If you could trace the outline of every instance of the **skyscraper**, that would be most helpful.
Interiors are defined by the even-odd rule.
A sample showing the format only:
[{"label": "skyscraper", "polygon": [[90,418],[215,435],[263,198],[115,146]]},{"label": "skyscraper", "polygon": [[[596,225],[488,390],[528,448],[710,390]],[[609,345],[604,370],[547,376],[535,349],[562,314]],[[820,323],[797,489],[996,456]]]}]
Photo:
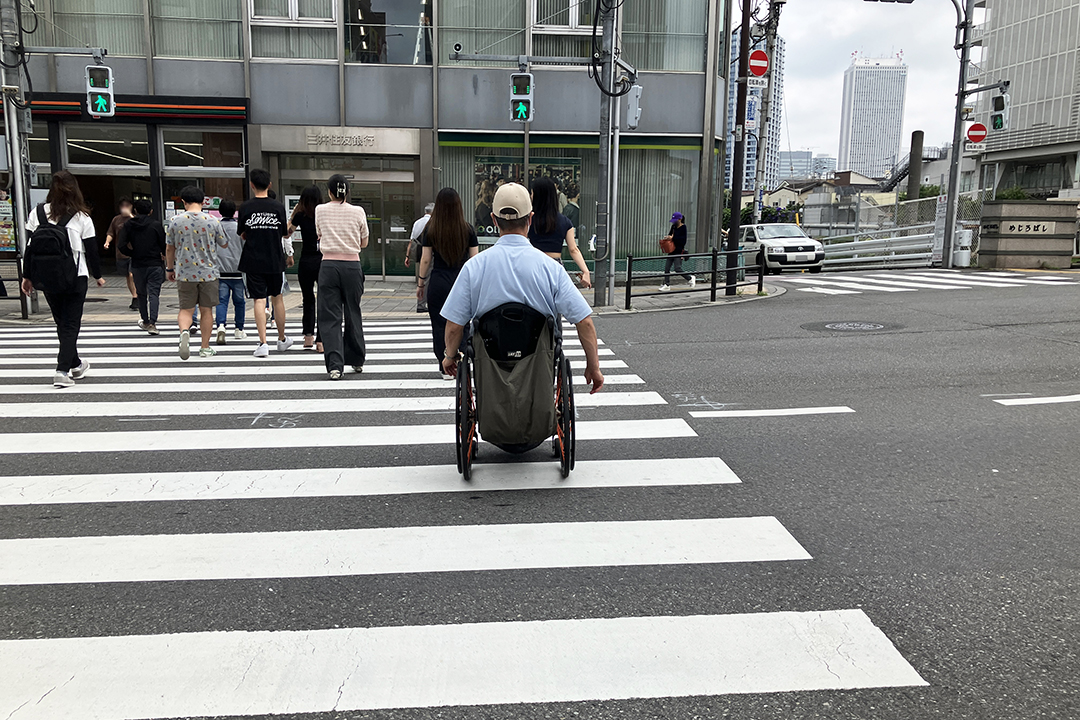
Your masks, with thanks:
[{"label": "skyscraper", "polygon": [[[778,185],[781,174],[780,152],[784,91],[785,44],[784,38],[777,36],[774,57],[770,58],[771,80],[770,84],[771,98],[770,120],[766,129],[767,137],[765,172],[765,190],[773,189]],[[736,117],[736,83],[732,82],[728,84],[728,128],[726,146],[725,188],[731,188],[732,162],[734,146],[733,136]],[[752,191],[757,173],[758,135],[763,129],[750,129],[747,140],[743,189]],[[733,33],[731,47],[732,78],[737,76],[739,43],[738,33]],[[764,90],[750,89],[748,94],[757,104],[757,113],[760,117]],[[751,49],[766,49],[766,41],[751,45]]]},{"label": "skyscraper", "polygon": [[804,151],[779,151],[780,170],[779,175],[780,180],[793,179],[806,179],[812,175],[813,157],[812,151],[806,150]]},{"label": "skyscraper", "polygon": [[849,68],[845,71],[839,152],[837,167],[839,171],[850,170],[872,178],[882,178],[899,160],[902,135],[906,88],[907,67],[901,57],[869,58],[856,56]]}]

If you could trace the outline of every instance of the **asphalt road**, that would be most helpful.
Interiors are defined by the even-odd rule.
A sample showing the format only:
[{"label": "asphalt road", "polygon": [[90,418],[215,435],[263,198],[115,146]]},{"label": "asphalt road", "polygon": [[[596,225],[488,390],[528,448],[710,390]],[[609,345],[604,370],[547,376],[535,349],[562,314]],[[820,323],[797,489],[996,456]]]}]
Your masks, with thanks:
[{"label": "asphalt road", "polygon": [[[579,458],[601,464],[622,460],[722,458],[742,482],[712,485],[680,465],[686,484],[592,487],[462,492],[0,505],[0,538],[5,540],[373,529],[775,517],[812,559],[371,574],[121,582],[70,582],[0,585],[0,638],[12,641],[356,628],[396,628],[528,621],[862,611],[926,683],[922,686],[729,694],[315,713],[279,713],[286,718],[881,718],[1074,718],[1080,715],[1080,585],[1075,425],[1080,403],[1008,406],[994,400],[1080,394],[1080,285],[1031,287],[830,296],[792,291],[779,298],[718,308],[600,318],[597,329],[609,349],[645,384],[608,390],[658,391],[666,405],[581,408],[581,422],[684,420],[698,437],[635,437],[581,442]],[[407,427],[449,422],[449,415],[330,413],[283,422],[293,416],[195,413],[134,423],[120,412],[108,417],[25,418],[5,424],[4,433],[181,433],[195,430],[280,432],[295,427],[402,426],[402,442],[373,447],[237,449],[224,441],[180,451],[67,453],[58,445],[43,452],[0,454],[1,475],[133,473],[421,466],[453,463],[445,445],[411,445]],[[210,384],[214,392],[69,395],[63,402],[184,401],[328,397],[328,392],[227,393]],[[855,412],[802,416],[696,418],[690,413],[843,406]],[[412,397],[432,393],[403,390],[340,392],[349,397]],[[165,383],[177,381],[178,361],[163,359],[150,370]],[[814,329],[837,321],[884,325],[874,332]],[[2,405],[55,401],[56,395],[4,394]],[[483,450],[480,463],[515,462],[491,448]],[[8,662],[25,646],[0,645],[0,662]],[[146,382],[98,375],[86,383]],[[0,378],[1,384],[41,384],[36,378]],[[778,678],[787,670],[783,657],[767,670]],[[255,381],[296,380],[296,376],[256,376]],[[462,682],[484,668],[460,667]],[[610,653],[631,652],[615,638]],[[548,461],[538,450],[521,460]]]}]

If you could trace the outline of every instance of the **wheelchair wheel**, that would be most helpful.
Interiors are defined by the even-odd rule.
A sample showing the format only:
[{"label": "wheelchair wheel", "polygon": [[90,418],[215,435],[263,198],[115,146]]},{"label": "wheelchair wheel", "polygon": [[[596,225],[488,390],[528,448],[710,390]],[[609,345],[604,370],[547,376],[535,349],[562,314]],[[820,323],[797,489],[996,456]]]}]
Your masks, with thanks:
[{"label": "wheelchair wheel", "polygon": [[557,421],[558,421],[556,442],[558,446],[562,477],[567,478],[574,466],[576,431],[575,426],[573,392],[573,383],[570,366],[568,359],[563,358],[559,369],[556,402]]},{"label": "wheelchair wheel", "polygon": [[466,481],[471,480],[471,466],[476,455],[477,443],[477,428],[475,398],[472,383],[472,371],[471,358],[465,357],[458,366],[457,385],[457,422],[455,444],[456,444],[458,469]]}]

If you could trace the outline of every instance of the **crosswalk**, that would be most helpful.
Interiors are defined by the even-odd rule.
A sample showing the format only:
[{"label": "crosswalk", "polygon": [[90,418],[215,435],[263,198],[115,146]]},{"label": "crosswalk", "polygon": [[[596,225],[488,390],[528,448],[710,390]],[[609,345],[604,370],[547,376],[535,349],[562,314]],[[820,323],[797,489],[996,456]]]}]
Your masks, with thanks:
[{"label": "crosswalk", "polygon": [[796,291],[825,295],[859,295],[877,293],[903,293],[927,290],[943,291],[975,289],[979,288],[1012,289],[1038,287],[1074,287],[1080,284],[1080,276],[1011,272],[965,272],[945,270],[919,270],[915,271],[883,271],[827,274],[814,276],[794,275],[775,278],[778,282],[794,284]]},{"label": "crosswalk", "polygon": [[[613,616],[608,608],[562,614],[555,607],[538,616],[522,577],[551,583],[574,574],[682,569],[714,579],[738,564],[813,563],[813,557],[777,517],[763,513],[743,517],[619,515],[609,500],[655,489],[730,492],[743,482],[721,458],[694,451],[696,415],[672,405],[605,345],[602,359],[608,386],[599,395],[578,394],[579,463],[564,481],[545,447],[519,458],[482,445],[471,483],[462,482],[453,464],[453,385],[440,379],[426,342],[425,322],[368,322],[369,357],[362,374],[328,382],[320,356],[297,349],[262,360],[250,356],[251,343],[231,342],[219,357],[181,361],[175,354],[175,330],[154,339],[120,325],[85,327],[81,347],[91,372],[71,389],[50,386],[55,337],[45,328],[0,328],[0,518],[27,518],[0,526],[0,590],[58,625],[10,622],[0,648],[0,718],[183,718],[672,698],[715,695],[922,686],[924,680],[863,609],[819,607],[779,612]],[[517,605],[517,613],[461,618],[417,603],[418,587],[443,587],[441,578],[502,592]],[[411,614],[404,619],[354,618],[346,624],[300,612],[343,590],[340,602],[364,604],[396,587]],[[537,507],[536,519],[462,515],[460,503],[495,496]],[[282,582],[291,588],[293,607],[269,623],[255,619]],[[237,610],[226,624],[198,612],[203,601]],[[113,606],[148,609],[155,622],[114,617]],[[565,341],[579,369],[581,347],[572,331]],[[59,528],[29,518],[58,518]],[[72,629],[70,617],[90,618]]]}]

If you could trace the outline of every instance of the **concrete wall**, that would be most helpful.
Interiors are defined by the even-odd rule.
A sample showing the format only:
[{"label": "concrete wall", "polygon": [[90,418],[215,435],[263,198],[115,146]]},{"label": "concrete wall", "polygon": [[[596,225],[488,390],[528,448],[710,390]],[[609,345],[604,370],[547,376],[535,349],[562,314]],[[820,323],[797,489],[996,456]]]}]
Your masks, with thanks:
[{"label": "concrete wall", "polygon": [[[113,70],[115,95],[147,95],[147,67],[145,58],[109,57],[106,62]],[[55,57],[57,91],[85,93],[85,66],[94,64],[93,58],[89,56],[60,55]],[[34,77],[35,90],[48,90],[47,83],[38,87],[38,78]]]},{"label": "concrete wall", "polygon": [[250,69],[251,87],[251,102],[250,121],[257,124],[340,125],[338,75],[337,65],[314,64],[264,63],[251,63]]},{"label": "concrete wall", "polygon": [[346,101],[345,124],[349,126],[372,126],[426,128],[432,128],[432,107],[431,68],[421,66],[367,65],[345,65],[345,95]]},{"label": "concrete wall", "polygon": [[230,97],[237,98],[245,96],[244,75],[243,63],[238,61],[189,60],[169,59],[154,59],[153,64],[156,94],[198,97]]}]

